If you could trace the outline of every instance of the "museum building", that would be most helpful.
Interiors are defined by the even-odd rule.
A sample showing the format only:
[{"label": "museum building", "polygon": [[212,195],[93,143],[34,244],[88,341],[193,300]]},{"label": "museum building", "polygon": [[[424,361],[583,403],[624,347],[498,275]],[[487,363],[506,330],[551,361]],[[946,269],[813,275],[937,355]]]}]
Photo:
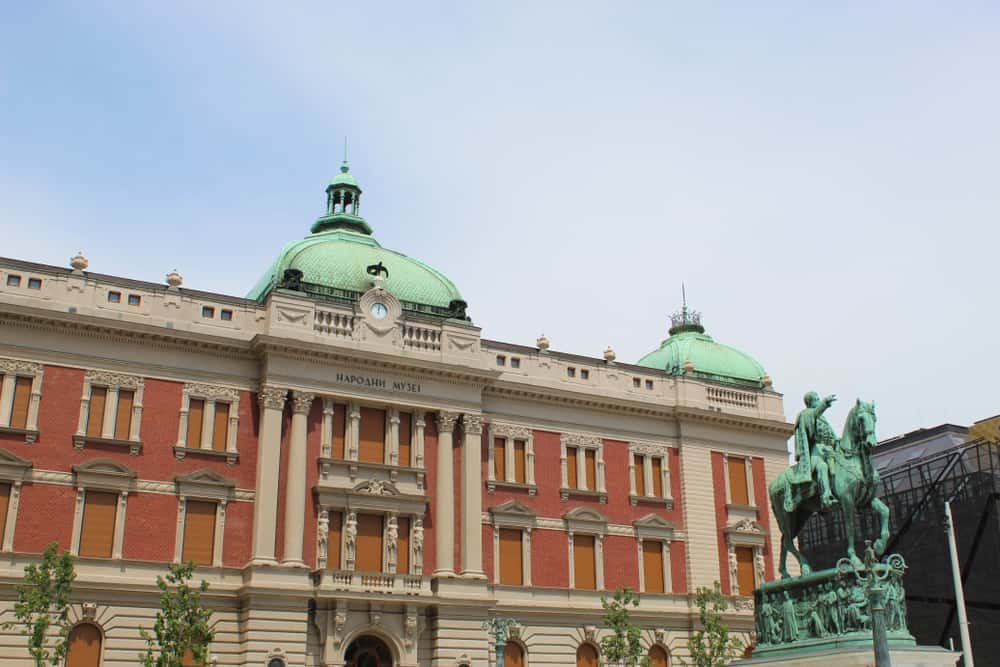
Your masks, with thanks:
[{"label": "museum building", "polygon": [[[597,358],[552,351],[544,335],[528,346],[483,339],[458,288],[438,270],[380,245],[359,210],[361,190],[345,164],[326,190],[326,208],[305,238],[288,243],[245,298],[187,289],[175,270],[162,285],[91,272],[81,252],[65,268],[0,258],[0,622],[13,621],[14,584],[53,540],[77,556],[69,667],[134,666],[159,604],[154,580],[170,562],[194,561],[214,615],[209,664],[272,667],[486,667],[493,662],[493,642],[480,625],[490,617],[513,618],[503,648],[505,665],[597,665],[603,629],[600,597],[622,585],[640,592],[634,615],[653,666],[677,665],[698,615],[692,592],[717,581],[734,604],[726,619],[747,641],[753,625],[751,590],[774,572],[778,531],[767,504],[766,485],[787,465],[788,424],[770,378],[752,357],[713,340],[686,306],[674,316],[667,339],[635,364],[619,362],[610,348]],[[18,627],[0,632],[0,661],[5,665],[31,665]]]}]

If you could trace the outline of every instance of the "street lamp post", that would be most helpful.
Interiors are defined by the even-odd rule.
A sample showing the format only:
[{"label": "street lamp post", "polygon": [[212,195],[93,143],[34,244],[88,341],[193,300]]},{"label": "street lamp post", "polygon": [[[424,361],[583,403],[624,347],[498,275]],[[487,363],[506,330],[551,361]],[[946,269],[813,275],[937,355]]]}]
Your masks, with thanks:
[{"label": "street lamp post", "polygon": [[842,559],[838,564],[838,569],[845,574],[852,571],[864,587],[869,602],[875,659],[875,667],[891,667],[891,657],[889,651],[885,611],[887,586],[887,580],[890,576],[902,574],[906,567],[904,559],[898,554],[889,555],[885,564],[879,563],[870,539],[866,541],[864,564],[862,568],[854,568],[847,559]]},{"label": "street lamp post", "polygon": [[481,628],[493,638],[496,656],[496,667],[503,667],[504,661],[504,651],[506,635],[510,627],[517,624],[516,620],[512,618],[493,617],[483,621]]}]

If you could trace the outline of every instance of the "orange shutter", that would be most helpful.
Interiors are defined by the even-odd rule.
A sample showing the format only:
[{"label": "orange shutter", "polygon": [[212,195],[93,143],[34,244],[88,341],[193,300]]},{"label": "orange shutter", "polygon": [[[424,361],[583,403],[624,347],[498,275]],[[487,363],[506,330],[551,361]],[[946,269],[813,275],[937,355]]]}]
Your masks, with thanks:
[{"label": "orange shutter", "polygon": [[637,454],[633,456],[633,460],[636,495],[641,496],[645,495],[645,487],[643,461],[643,456]]},{"label": "orange shutter", "polygon": [[513,641],[509,641],[505,643],[503,659],[503,667],[524,667],[524,659],[523,652],[519,644]]},{"label": "orange shutter", "polygon": [[190,448],[201,448],[201,437],[204,414],[204,400],[200,399],[190,399],[189,407],[186,446]]},{"label": "orange shutter", "polygon": [[742,596],[750,596],[755,588],[754,562],[753,551],[752,547],[735,547],[737,566],[737,580],[739,588],[739,594]]},{"label": "orange shutter", "polygon": [[79,556],[86,557],[110,558],[112,554],[118,494],[111,492],[86,491],[85,497],[79,548]]},{"label": "orange shutter", "polygon": [[650,667],[668,667],[668,660],[666,652],[660,647],[655,645],[649,648],[648,656],[650,661]]},{"label": "orange shutter", "polygon": [[574,538],[574,568],[575,588],[592,590],[596,590],[596,570],[595,547],[595,537],[576,534]]},{"label": "orange shutter", "polygon": [[363,407],[360,411],[359,458],[360,462],[377,463],[381,464],[385,462],[385,410]]},{"label": "orange shutter", "polygon": [[127,440],[129,436],[134,398],[134,392],[127,390],[119,390],[116,417],[115,438],[121,440]]},{"label": "orange shutter", "polygon": [[514,445],[515,481],[519,483],[526,483],[526,444],[524,440],[515,440]]},{"label": "orange shutter", "polygon": [[5,537],[5,531],[7,516],[9,509],[9,504],[11,488],[11,483],[0,483],[0,544],[1,546]]},{"label": "orange shutter", "polygon": [[399,442],[398,465],[407,467],[411,466],[412,445],[412,414],[401,412],[399,415],[399,431],[398,438]]},{"label": "orange shutter", "polygon": [[409,574],[410,564],[409,552],[410,546],[410,520],[407,518],[398,518],[397,561],[397,565],[396,569],[397,573],[405,574]]},{"label": "orange shutter", "polygon": [[196,501],[188,500],[186,510],[182,557],[183,562],[193,561],[197,565],[212,565],[214,553],[215,527],[216,519],[216,503],[205,501]]},{"label": "orange shutter", "polygon": [[213,451],[226,451],[228,437],[230,405],[225,403],[216,403],[215,408],[212,447]]},{"label": "orange shutter", "polygon": [[343,518],[341,512],[328,512],[329,520],[327,563],[327,570],[338,570],[342,569],[341,556],[342,530]]},{"label": "orange shutter", "polygon": [[100,630],[94,624],[83,623],[74,627],[67,638],[68,651],[65,663],[66,667],[100,667],[102,647],[102,639]]},{"label": "orange shutter", "polygon": [[749,499],[746,476],[746,463],[744,458],[728,457],[728,463],[731,503],[739,505],[749,505]]},{"label": "orange shutter", "polygon": [[203,663],[195,662],[194,656],[193,652],[191,648],[187,648],[183,654],[180,667],[202,667]]},{"label": "orange shutter", "polygon": [[646,540],[642,542],[643,563],[644,583],[646,592],[655,593],[661,593],[665,592],[664,587],[662,545],[660,542]]},{"label": "orange shutter", "polygon": [[578,485],[577,482],[577,447],[567,447],[567,488],[572,489],[576,489]]},{"label": "orange shutter", "polygon": [[27,416],[32,384],[32,378],[26,377],[17,377],[15,381],[14,393],[10,425],[13,428],[25,429],[27,424]]},{"label": "orange shutter", "polygon": [[523,585],[523,555],[522,544],[523,532],[519,529],[500,528],[499,535],[500,584],[518,586]]},{"label": "orange shutter", "polygon": [[107,394],[107,389],[103,387],[92,387],[89,405],[87,427],[86,435],[92,437],[101,437],[103,426],[104,411]]},{"label": "orange shutter", "polygon": [[331,458],[342,460],[345,458],[345,442],[346,420],[346,412],[349,407],[345,404],[336,403],[334,406],[332,443],[331,452]]},{"label": "orange shutter", "polygon": [[577,651],[576,667],[598,667],[598,656],[597,651],[592,644],[586,643],[588,644],[581,644]]},{"label": "orange shutter", "polygon": [[503,481],[506,473],[505,448],[505,439],[501,437],[495,437],[493,447],[495,475],[495,479]]},{"label": "orange shutter", "polygon": [[383,517],[379,515],[359,514],[358,519],[356,550],[356,561],[355,570],[362,572],[381,572],[383,561]]},{"label": "orange shutter", "polygon": [[663,497],[662,459],[655,457],[651,459],[652,475],[652,484],[653,496],[661,498]]},{"label": "orange shutter", "polygon": [[585,462],[586,468],[585,473],[586,477],[586,488],[593,491],[596,490],[596,450],[590,449],[585,450]]}]

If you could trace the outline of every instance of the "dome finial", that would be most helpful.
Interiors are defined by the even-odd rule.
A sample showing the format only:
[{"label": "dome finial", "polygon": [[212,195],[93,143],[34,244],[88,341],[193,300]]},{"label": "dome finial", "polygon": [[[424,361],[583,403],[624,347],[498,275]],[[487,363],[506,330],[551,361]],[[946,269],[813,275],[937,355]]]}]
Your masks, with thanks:
[{"label": "dome finial", "polygon": [[701,316],[700,312],[693,310],[689,310],[686,301],[686,290],[685,285],[682,281],[682,308],[670,316],[672,326],[669,330],[669,335],[673,335],[689,331],[693,331],[699,333],[704,333],[704,328],[701,324],[700,320]]},{"label": "dome finial", "polygon": [[340,169],[342,173],[346,173],[349,171],[348,156],[348,140],[346,134],[344,140],[344,150],[343,161]]}]

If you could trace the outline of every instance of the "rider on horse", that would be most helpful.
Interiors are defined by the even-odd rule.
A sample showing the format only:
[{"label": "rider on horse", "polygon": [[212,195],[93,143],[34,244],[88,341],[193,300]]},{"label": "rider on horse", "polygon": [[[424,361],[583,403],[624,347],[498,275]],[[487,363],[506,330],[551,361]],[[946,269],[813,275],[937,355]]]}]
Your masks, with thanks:
[{"label": "rider on horse", "polygon": [[785,493],[785,511],[793,511],[798,501],[811,495],[811,486],[814,481],[819,485],[821,505],[824,509],[831,508],[837,501],[831,492],[828,460],[836,445],[837,437],[831,426],[823,414],[837,398],[834,394],[821,399],[816,391],[809,391],[804,398],[806,408],[800,412],[796,418],[794,431],[796,464],[794,468],[796,477],[794,493]]}]

